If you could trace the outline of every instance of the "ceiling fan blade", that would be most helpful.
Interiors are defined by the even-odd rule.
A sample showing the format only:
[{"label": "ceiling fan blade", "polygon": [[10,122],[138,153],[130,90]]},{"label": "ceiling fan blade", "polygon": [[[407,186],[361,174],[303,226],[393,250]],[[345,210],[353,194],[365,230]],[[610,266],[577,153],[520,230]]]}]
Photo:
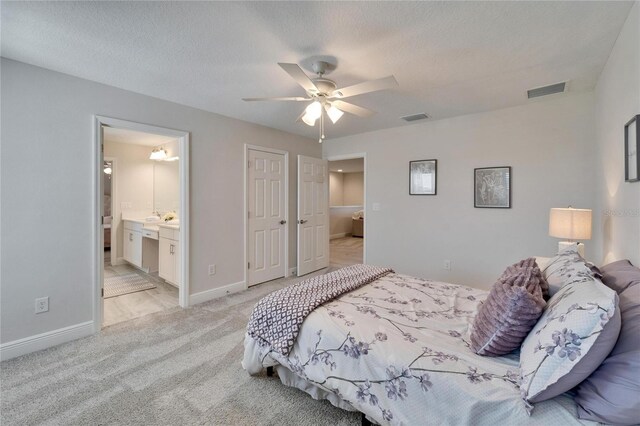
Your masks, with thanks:
[{"label": "ceiling fan blade", "polygon": [[341,98],[345,98],[362,94],[372,92],[398,87],[398,83],[393,75],[379,79],[364,82],[336,90],[332,93],[332,97]]},{"label": "ceiling fan blade", "polygon": [[337,108],[343,111],[357,116],[366,118],[372,116],[377,113],[376,112],[366,108],[358,106],[353,104],[338,100],[335,100],[330,103]]},{"label": "ceiling fan blade", "polygon": [[315,85],[302,69],[296,64],[286,63],[278,63],[279,66],[286,72],[302,87],[308,91],[315,92],[319,91]]},{"label": "ceiling fan blade", "polygon": [[311,98],[299,97],[264,97],[262,98],[242,98],[243,101],[309,101],[313,100]]}]

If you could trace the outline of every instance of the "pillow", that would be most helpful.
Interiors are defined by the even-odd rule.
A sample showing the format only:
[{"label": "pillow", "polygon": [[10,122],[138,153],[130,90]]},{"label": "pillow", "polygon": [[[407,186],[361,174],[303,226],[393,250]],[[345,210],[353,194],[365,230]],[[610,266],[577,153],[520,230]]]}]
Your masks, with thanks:
[{"label": "pillow", "polygon": [[[549,289],[548,283],[543,276],[535,257],[531,257],[520,261],[508,267],[502,275],[501,278],[507,275],[513,275],[522,272],[527,268],[532,268],[531,273],[533,274],[530,279],[529,284],[533,287],[540,287],[543,297],[547,297]],[[530,293],[534,290],[531,288],[527,287]]]},{"label": "pillow", "polygon": [[636,424],[640,418],[640,269],[636,268],[627,260],[612,263],[601,268],[604,283],[619,293],[619,308],[622,319],[622,324],[619,338],[611,353],[596,371],[577,387],[575,400],[578,406],[578,418],[608,423],[623,424]]},{"label": "pillow", "polygon": [[588,281],[593,277],[593,273],[587,263],[578,252],[578,245],[574,244],[561,251],[554,257],[550,259],[542,269],[543,276],[549,285],[549,296],[553,296],[562,286],[572,282],[579,281],[584,282]]},{"label": "pillow", "polygon": [[493,286],[485,302],[481,305],[475,318],[471,338],[471,347],[477,354],[487,356],[497,356],[507,354],[518,348],[540,316],[546,304],[542,294],[541,284],[544,280],[534,259],[528,259],[509,267]]},{"label": "pillow", "polygon": [[589,376],[602,362],[611,351],[616,342],[620,329],[620,313],[618,307],[618,294],[589,274],[587,281],[582,277],[565,284],[550,300],[542,316],[523,343],[520,355],[521,383],[521,393],[526,403],[533,403],[552,398],[571,389]]}]

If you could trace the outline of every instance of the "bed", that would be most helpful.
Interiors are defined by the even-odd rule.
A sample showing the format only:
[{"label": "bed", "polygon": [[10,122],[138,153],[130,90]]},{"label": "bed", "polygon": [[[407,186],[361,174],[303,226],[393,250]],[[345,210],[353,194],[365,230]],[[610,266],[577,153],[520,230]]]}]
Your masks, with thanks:
[{"label": "bed", "polygon": [[275,367],[282,382],[305,391],[316,399],[327,399],[334,405],[346,410],[362,412],[368,420],[380,424],[433,424],[444,425],[473,424],[597,424],[577,419],[575,403],[568,394],[537,404],[529,416],[527,405],[521,399],[519,386],[518,354],[494,358],[477,356],[469,347],[470,328],[480,303],[488,295],[486,291],[463,286],[420,279],[392,272],[317,307],[305,319],[289,352],[285,354],[266,343],[246,334],[243,367],[251,374],[256,374],[268,367]]}]

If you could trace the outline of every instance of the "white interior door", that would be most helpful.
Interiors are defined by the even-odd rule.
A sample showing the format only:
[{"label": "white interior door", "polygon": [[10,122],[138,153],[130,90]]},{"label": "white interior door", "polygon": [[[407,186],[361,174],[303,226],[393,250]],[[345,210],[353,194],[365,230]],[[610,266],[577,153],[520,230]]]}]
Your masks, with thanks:
[{"label": "white interior door", "polygon": [[248,242],[249,246],[248,261],[248,285],[253,285],[285,276],[285,229],[286,225],[285,202],[285,155],[277,154],[250,149],[248,167]]},{"label": "white interior door", "polygon": [[329,266],[329,249],[328,178],[328,166],[325,160],[298,155],[298,222],[297,243],[297,274],[301,276],[325,267]]}]

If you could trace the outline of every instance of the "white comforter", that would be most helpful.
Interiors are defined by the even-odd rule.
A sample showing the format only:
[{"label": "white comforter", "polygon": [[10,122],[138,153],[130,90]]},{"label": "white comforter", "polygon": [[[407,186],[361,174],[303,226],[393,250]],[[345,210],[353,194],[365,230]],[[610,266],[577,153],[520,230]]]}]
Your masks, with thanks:
[{"label": "white comforter", "polygon": [[271,352],[267,346],[260,346],[252,337],[246,336],[243,366],[251,375],[257,373],[267,366],[281,365],[292,372],[278,368],[283,383],[301,388],[316,398],[323,398],[344,409],[356,409],[381,424],[423,425],[496,424],[578,424],[573,401],[566,395],[537,405],[530,417],[518,389],[519,372],[517,356],[491,358],[478,356],[469,349],[470,329],[480,301],[484,300],[488,292],[463,286],[423,280],[399,274],[390,274],[316,309],[305,320],[293,349],[288,356]]}]

